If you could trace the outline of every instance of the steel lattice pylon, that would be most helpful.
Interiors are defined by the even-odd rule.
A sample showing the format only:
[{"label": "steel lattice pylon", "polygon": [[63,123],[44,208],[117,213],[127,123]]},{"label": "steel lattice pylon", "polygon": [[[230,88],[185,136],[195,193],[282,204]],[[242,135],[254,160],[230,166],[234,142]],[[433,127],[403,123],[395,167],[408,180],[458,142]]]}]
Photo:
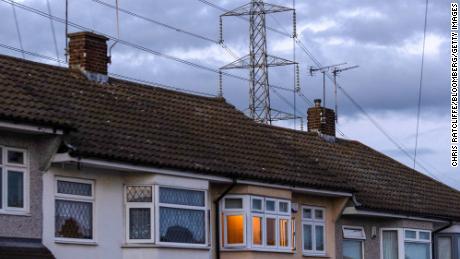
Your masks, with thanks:
[{"label": "steel lattice pylon", "polygon": [[250,116],[256,121],[263,123],[270,124],[273,120],[271,113],[270,98],[270,92],[268,71],[268,67],[297,64],[295,62],[269,55],[267,49],[266,18],[266,14],[289,11],[294,9],[281,6],[264,3],[263,0],[252,0],[252,2],[225,13],[220,17],[227,16],[241,16],[245,15],[249,16],[250,30],[249,29],[250,39],[250,54],[231,63],[220,69],[249,69],[250,80],[249,101],[249,106]]}]

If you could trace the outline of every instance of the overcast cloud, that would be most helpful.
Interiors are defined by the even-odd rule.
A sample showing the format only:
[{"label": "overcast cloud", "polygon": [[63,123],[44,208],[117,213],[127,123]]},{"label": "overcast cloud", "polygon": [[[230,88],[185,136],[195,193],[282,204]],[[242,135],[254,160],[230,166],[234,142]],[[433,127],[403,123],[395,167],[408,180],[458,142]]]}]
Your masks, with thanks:
[{"label": "overcast cloud", "polygon": [[[314,1],[297,0],[298,31],[303,42],[319,61],[325,65],[346,62],[351,65],[361,65],[358,69],[347,71],[340,76],[339,82],[394,138],[412,154],[415,140],[416,109],[421,57],[425,1],[421,0],[403,1],[399,0],[377,1],[373,0],[347,1],[340,0]],[[418,157],[420,162],[427,170],[417,167],[422,172],[430,174],[453,186],[460,188],[460,174],[452,169],[449,162],[449,108],[449,0],[430,1],[423,92],[423,104]],[[173,31],[125,14],[120,12],[120,38],[145,47],[214,68],[220,67],[233,61],[233,57],[216,44]],[[216,94],[218,89],[218,76],[211,72],[198,69],[118,44],[112,54],[111,72],[182,88]],[[148,1],[144,0],[119,0],[121,7],[141,15],[217,40],[219,33],[219,16],[222,12],[195,0]],[[338,127],[348,138],[360,141],[412,167],[412,161],[406,156],[372,125],[355,106],[340,93],[340,114]],[[24,49],[52,57],[56,57],[49,20],[16,7]],[[115,11],[90,0],[70,0],[70,21],[116,37]],[[248,23],[240,19],[229,17],[224,19],[224,41],[237,55],[242,56],[248,52]],[[311,100],[322,96],[320,76],[312,77],[307,74],[308,68],[315,63],[297,47],[297,58],[300,63],[302,92]],[[0,43],[19,47],[11,5],[0,1]],[[228,78],[224,78],[224,97],[242,111],[248,107],[248,82]],[[268,32],[268,45],[272,54],[292,59],[292,39],[276,33]],[[270,70],[271,83],[293,88],[293,72],[291,67]],[[292,19],[290,13],[275,15],[277,22],[272,18],[267,18],[267,24],[280,30],[292,31]],[[55,22],[60,59],[64,59],[64,25]],[[229,10],[247,2],[240,0],[209,0]],[[64,0],[50,0],[52,11],[55,16],[64,17]],[[22,4],[47,12],[46,0],[20,0]],[[293,113],[292,108],[272,93],[272,103],[275,109]],[[298,98],[297,107],[301,114],[305,114],[308,104]],[[332,84],[328,80],[328,95],[327,104],[332,107]],[[269,3],[291,6],[292,0],[274,0]],[[292,93],[278,91],[288,100],[293,101]],[[20,54],[0,48],[0,53],[19,56]],[[230,71],[235,74],[247,76],[248,71]],[[281,122],[282,126],[293,127],[293,122]],[[116,0],[101,0],[114,5]],[[28,55],[28,59],[39,60]],[[77,29],[70,27],[71,33]]]}]

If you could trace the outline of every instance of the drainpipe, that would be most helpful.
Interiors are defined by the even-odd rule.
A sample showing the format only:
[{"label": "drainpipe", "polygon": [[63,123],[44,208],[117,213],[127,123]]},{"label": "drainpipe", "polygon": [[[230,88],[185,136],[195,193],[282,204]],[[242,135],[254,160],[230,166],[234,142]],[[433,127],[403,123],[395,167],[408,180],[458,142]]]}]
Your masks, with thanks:
[{"label": "drainpipe", "polygon": [[235,180],[234,178],[232,183],[218,198],[214,200],[215,210],[215,241],[214,239],[216,255],[215,259],[220,259],[220,221],[219,204],[222,198],[230,192],[237,184],[236,178]]},{"label": "drainpipe", "polygon": [[435,245],[435,235],[446,229],[451,227],[452,225],[453,227],[453,222],[454,221],[450,220],[448,225],[445,226],[440,228],[435,231],[432,232],[432,236],[431,238],[433,247],[432,250],[432,259],[440,259],[436,257],[436,253],[437,249]]}]

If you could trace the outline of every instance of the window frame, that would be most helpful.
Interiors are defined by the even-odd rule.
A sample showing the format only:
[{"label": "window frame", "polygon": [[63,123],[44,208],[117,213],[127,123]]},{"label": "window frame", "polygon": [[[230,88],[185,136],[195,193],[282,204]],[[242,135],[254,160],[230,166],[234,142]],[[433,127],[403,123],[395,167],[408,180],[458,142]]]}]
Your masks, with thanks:
[{"label": "window frame", "polygon": [[[208,198],[208,190],[199,189],[193,188],[186,188],[177,186],[165,185],[155,185],[154,192],[153,197],[154,195],[154,218],[155,226],[159,226],[154,229],[155,237],[155,243],[160,245],[174,247],[208,247],[209,239],[209,219],[208,215],[209,211]],[[160,235],[160,207],[165,207],[170,208],[192,210],[202,210],[204,213],[204,232],[205,238],[203,243],[197,244],[188,243],[166,242],[162,242]],[[160,203],[159,196],[160,198],[160,189],[162,187],[182,190],[186,190],[203,192],[204,200],[204,206],[194,206],[174,204],[164,203]]]},{"label": "window frame", "polygon": [[[228,194],[221,200],[219,214],[220,212],[221,221],[223,225],[221,226],[222,234],[220,238],[221,242],[221,249],[226,250],[233,250],[238,249],[245,250],[271,252],[294,252],[292,239],[293,231],[292,225],[293,223],[291,210],[292,202],[286,199],[269,197],[247,194]],[[227,215],[242,215],[244,219],[244,234],[243,243],[237,244],[228,244],[227,237]],[[253,217],[261,217],[262,223],[262,243],[261,245],[253,243]],[[284,247],[279,245],[280,235],[279,228],[280,219],[284,219],[288,220],[288,246]],[[267,218],[271,218],[275,219],[275,245],[271,246],[267,245]],[[243,208],[239,209],[225,209],[225,200],[228,198],[241,198],[243,201]],[[262,210],[254,210],[252,206],[253,200],[262,200]],[[288,202],[288,212],[279,212],[279,202]],[[275,207],[275,211],[267,211],[266,206],[266,200],[274,202]]]},{"label": "window frame", "polygon": [[[154,221],[155,213],[155,208],[154,204],[155,200],[155,189],[154,185],[142,184],[125,184],[124,187],[124,192],[125,214],[125,236],[127,244],[146,243],[155,243],[155,219]],[[130,222],[130,212],[129,214],[130,209],[136,209],[139,208],[150,208],[150,226],[151,224],[150,230],[151,235],[150,239],[130,239],[130,232],[129,228]],[[152,187],[152,202],[128,202],[127,198],[128,191],[128,187]]]},{"label": "window frame", "polygon": [[[360,226],[356,226],[344,225],[342,227],[342,242],[347,241],[356,241],[360,242],[361,249],[361,258],[363,259],[365,258],[364,249],[364,243],[367,238],[364,227]],[[347,229],[358,230],[362,231],[363,236],[362,238],[352,237],[347,237],[345,234],[345,230]],[[342,245],[342,252],[343,250],[343,243]]]},{"label": "window frame", "polygon": [[[433,259],[433,241],[431,235],[432,231],[430,230],[425,229],[403,228],[381,228],[380,231],[380,258],[383,259],[383,232],[386,231],[395,231],[397,232],[398,244],[398,258],[405,258],[405,246],[406,242],[411,243],[416,243],[429,244],[429,259]],[[405,236],[405,232],[406,230],[411,231],[416,231],[416,238],[406,238]],[[429,240],[421,239],[419,239],[420,232],[424,232],[429,233]]]},{"label": "window frame", "polygon": [[[326,210],[324,207],[310,206],[305,205],[301,207],[301,224],[302,246],[302,254],[305,256],[326,256],[327,252],[326,219]],[[304,225],[308,225],[312,226],[312,250],[306,250],[304,246]],[[316,226],[323,226],[323,250],[317,250],[316,247]],[[304,209],[310,209],[312,213],[311,214],[311,218],[304,218]],[[322,219],[316,219],[315,213],[317,210],[322,211]]]},{"label": "window frame", "polygon": [[[2,185],[0,191],[2,192],[1,197],[1,201],[0,214],[15,215],[26,215],[30,213],[30,164],[28,150],[20,148],[10,147],[0,145],[0,153],[2,164],[0,164],[1,174],[1,183]],[[18,172],[22,173],[23,179],[23,194],[23,207],[12,207],[8,206],[8,176],[10,171],[14,172]],[[8,162],[8,151],[19,152],[23,153],[24,164],[10,163]]]},{"label": "window frame", "polygon": [[[54,180],[54,206],[53,235],[56,242],[81,243],[96,243],[97,241],[96,223],[97,219],[96,214],[96,200],[95,189],[96,181],[92,179],[87,179],[68,177],[60,176],[56,176]],[[73,238],[65,237],[56,237],[56,210],[55,208],[57,200],[68,201],[80,202],[91,203],[92,209],[92,220],[91,224],[92,234],[92,238],[90,239]],[[91,196],[74,195],[58,193],[58,181],[62,181],[78,183],[89,184],[91,185]]]}]

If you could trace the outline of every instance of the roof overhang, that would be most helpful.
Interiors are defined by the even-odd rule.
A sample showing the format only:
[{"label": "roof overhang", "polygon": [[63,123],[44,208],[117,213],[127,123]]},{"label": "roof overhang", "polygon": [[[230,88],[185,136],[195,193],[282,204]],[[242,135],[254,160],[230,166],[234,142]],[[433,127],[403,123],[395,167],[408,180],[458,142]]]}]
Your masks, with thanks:
[{"label": "roof overhang", "polygon": [[64,130],[57,129],[50,127],[46,127],[29,124],[15,123],[3,121],[0,121],[0,130],[4,130],[23,133],[42,134],[51,134],[60,135],[64,134]]},{"label": "roof overhang", "polygon": [[[227,177],[222,177],[188,171],[180,171],[155,167],[143,166],[103,160],[71,157],[68,153],[61,153],[54,156],[51,162],[56,164],[69,163],[80,163],[81,165],[85,165],[89,167],[120,171],[131,172],[139,172],[159,174],[173,176],[197,179],[201,179],[216,183],[226,183],[230,184],[234,182],[234,179]],[[320,196],[337,197],[352,197],[352,193],[346,192],[325,190],[319,189],[298,187],[278,184],[272,184],[249,180],[240,180],[236,179],[237,184],[244,184],[264,187],[289,190],[294,192]]]},{"label": "roof overhang", "polygon": [[346,207],[342,213],[342,215],[355,216],[379,217],[387,218],[402,219],[407,219],[421,221],[425,221],[441,223],[448,223],[449,221],[447,220],[437,219],[425,217],[417,217],[398,214],[381,212],[369,210],[360,210],[355,207]]}]

